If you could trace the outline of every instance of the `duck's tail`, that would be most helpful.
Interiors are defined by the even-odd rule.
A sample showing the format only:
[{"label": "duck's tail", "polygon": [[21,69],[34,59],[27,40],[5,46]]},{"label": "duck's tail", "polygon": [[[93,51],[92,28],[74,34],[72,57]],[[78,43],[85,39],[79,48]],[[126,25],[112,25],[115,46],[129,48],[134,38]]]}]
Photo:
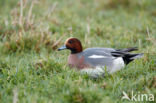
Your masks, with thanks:
[{"label": "duck's tail", "polygon": [[123,59],[126,65],[127,64],[128,64],[132,61],[138,58],[140,58],[144,55],[142,54],[144,53],[132,54],[128,53],[130,54],[125,54],[123,57]]},{"label": "duck's tail", "polygon": [[110,53],[115,57],[122,57],[126,65],[127,64],[128,64],[132,61],[138,58],[141,58],[143,55],[143,53],[128,53],[132,51],[139,50],[135,47],[131,47],[131,48],[122,49],[118,49],[115,51]]}]

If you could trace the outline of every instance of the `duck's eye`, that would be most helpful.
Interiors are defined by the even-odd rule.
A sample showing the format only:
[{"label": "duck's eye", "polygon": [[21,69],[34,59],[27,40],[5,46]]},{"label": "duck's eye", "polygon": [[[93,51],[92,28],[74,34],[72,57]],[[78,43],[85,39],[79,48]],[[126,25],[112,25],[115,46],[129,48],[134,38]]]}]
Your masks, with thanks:
[{"label": "duck's eye", "polygon": [[74,42],[72,41],[67,42],[71,44]]}]

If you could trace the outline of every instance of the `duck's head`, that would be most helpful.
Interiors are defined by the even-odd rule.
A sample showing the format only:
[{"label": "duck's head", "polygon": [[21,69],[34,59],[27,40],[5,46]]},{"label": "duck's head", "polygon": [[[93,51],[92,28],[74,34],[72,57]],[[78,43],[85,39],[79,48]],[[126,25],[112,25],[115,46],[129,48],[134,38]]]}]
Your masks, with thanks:
[{"label": "duck's head", "polygon": [[62,47],[58,49],[58,51],[66,49],[68,49],[72,52],[70,53],[73,54],[79,53],[83,51],[82,46],[80,40],[79,40],[76,38],[71,37],[73,38],[68,38],[65,42],[65,43]]}]

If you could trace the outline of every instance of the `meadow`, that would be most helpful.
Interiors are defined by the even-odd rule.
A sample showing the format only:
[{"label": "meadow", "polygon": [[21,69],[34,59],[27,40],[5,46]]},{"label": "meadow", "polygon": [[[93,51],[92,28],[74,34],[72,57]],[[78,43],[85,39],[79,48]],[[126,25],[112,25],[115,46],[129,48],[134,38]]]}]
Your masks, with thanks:
[{"label": "meadow", "polygon": [[[152,94],[156,97],[156,0],[0,0],[0,103],[76,103],[132,103],[136,101],[122,100],[123,91],[127,93],[130,98],[131,95],[132,90],[137,94]],[[136,60],[128,65],[123,69],[113,74],[107,74],[103,77],[96,79],[89,78],[87,75],[82,75],[77,71],[68,67],[67,62],[67,58],[70,52],[71,51],[57,51],[57,48],[64,44],[64,41],[70,37],[76,37],[80,39],[83,45],[83,48],[96,47],[109,47],[118,49],[130,47],[138,47],[139,50],[134,53],[144,53],[143,58]],[[143,100],[141,103],[151,102]]]}]

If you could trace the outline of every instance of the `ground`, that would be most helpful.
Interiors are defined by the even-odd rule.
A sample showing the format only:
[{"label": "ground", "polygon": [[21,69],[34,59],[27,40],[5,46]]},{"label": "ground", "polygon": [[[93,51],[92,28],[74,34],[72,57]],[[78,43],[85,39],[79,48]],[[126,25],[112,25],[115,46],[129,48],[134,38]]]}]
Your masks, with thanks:
[{"label": "ground", "polygon": [[[137,94],[152,94],[156,96],[156,5],[156,0],[35,0],[0,0],[0,103],[62,103],[118,103],[134,102],[135,101],[122,100],[123,92],[127,93],[130,98],[132,90]],[[110,47],[119,49],[129,47],[138,47],[139,50],[135,53],[144,53],[143,58],[136,60],[128,65],[122,70],[113,74],[107,74],[103,77],[96,79],[91,79],[86,75],[82,75],[77,71],[68,67],[67,62],[67,58],[70,52],[71,51],[62,51],[58,52],[57,48],[63,45],[64,41],[70,37],[76,37],[81,40],[84,49],[90,47]]]}]

